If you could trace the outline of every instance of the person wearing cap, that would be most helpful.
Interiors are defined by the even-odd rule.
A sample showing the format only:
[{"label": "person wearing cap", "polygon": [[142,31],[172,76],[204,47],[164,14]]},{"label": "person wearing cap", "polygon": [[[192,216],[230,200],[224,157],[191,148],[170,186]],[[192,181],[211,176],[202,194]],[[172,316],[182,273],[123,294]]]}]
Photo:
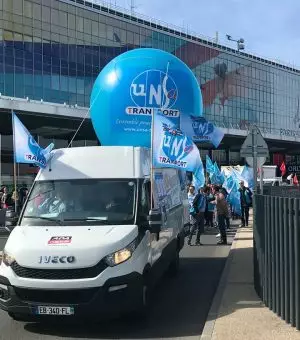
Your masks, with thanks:
[{"label": "person wearing cap", "polygon": [[249,220],[249,209],[252,205],[252,194],[251,190],[247,187],[245,186],[244,181],[240,181],[240,186],[239,190],[240,194],[241,210],[241,219],[242,223],[241,227],[243,227],[248,226]]}]

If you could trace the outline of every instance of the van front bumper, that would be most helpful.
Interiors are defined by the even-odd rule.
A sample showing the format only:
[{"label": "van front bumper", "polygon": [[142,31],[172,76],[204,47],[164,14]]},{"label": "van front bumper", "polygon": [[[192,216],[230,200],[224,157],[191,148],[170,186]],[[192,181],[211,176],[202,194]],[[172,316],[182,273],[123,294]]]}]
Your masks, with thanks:
[{"label": "van front bumper", "polygon": [[142,307],[143,297],[143,278],[141,274],[137,273],[133,273],[123,276],[109,279],[102,287],[68,290],[50,290],[22,288],[11,286],[8,280],[0,280],[0,308],[12,314],[17,315],[40,317],[36,312],[38,306],[65,307],[73,307],[74,311],[74,317],[89,317],[102,315],[110,317],[127,313]]}]

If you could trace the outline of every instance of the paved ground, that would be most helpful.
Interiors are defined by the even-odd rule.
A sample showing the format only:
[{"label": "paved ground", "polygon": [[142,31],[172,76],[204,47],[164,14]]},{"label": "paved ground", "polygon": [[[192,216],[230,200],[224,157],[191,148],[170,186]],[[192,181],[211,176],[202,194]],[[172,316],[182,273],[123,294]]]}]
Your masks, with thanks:
[{"label": "paved ground", "polygon": [[8,234],[7,230],[4,228],[6,227],[0,226],[0,237],[7,236]]},{"label": "paved ground", "polygon": [[211,310],[201,338],[201,340],[256,340],[260,339],[269,340],[300,340],[300,332],[293,328],[262,304],[254,289],[253,278],[253,235],[252,228],[243,228],[238,230],[229,258],[213,302],[217,301],[219,296],[219,305],[216,311]]},{"label": "paved ground", "polygon": [[0,253],[2,251],[5,245],[7,238],[7,236],[4,236],[0,235]]},{"label": "paved ground", "polygon": [[[163,279],[157,288],[152,300],[148,320],[144,322],[138,322],[134,320],[123,320],[100,323],[96,325],[81,325],[52,324],[42,325],[31,323],[24,323],[12,321],[4,312],[0,311],[0,340],[69,339],[130,339],[191,338],[199,339],[215,292],[228,254],[231,246],[216,246],[215,230],[202,238],[203,246],[184,247],[181,257],[181,268],[179,276],[175,279]],[[230,245],[235,233],[235,228],[229,234]]]}]

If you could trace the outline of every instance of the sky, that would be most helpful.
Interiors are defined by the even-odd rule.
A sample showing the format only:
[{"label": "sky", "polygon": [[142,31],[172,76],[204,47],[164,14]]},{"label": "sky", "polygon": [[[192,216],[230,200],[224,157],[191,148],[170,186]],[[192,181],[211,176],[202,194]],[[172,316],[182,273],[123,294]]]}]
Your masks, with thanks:
[{"label": "sky", "polygon": [[[180,27],[184,27],[201,35],[214,38],[217,31],[220,43],[225,42],[236,49],[236,44],[226,41],[226,34],[231,35],[234,39],[244,38],[245,42],[245,52],[287,63],[300,67],[300,22],[299,18],[300,8],[300,0],[134,0],[135,6],[135,12],[143,14]],[[105,0],[108,2],[130,9],[131,0]]]}]

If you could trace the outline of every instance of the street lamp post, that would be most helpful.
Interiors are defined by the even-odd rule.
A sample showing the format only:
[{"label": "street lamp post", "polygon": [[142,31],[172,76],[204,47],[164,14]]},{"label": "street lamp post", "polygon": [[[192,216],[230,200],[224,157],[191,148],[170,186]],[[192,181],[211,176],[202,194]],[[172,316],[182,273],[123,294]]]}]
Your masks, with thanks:
[{"label": "street lamp post", "polygon": [[243,38],[241,38],[237,40],[233,39],[230,35],[227,34],[226,36],[229,41],[233,41],[237,43],[237,50],[240,51],[245,49],[245,46],[244,42],[245,42]]}]

